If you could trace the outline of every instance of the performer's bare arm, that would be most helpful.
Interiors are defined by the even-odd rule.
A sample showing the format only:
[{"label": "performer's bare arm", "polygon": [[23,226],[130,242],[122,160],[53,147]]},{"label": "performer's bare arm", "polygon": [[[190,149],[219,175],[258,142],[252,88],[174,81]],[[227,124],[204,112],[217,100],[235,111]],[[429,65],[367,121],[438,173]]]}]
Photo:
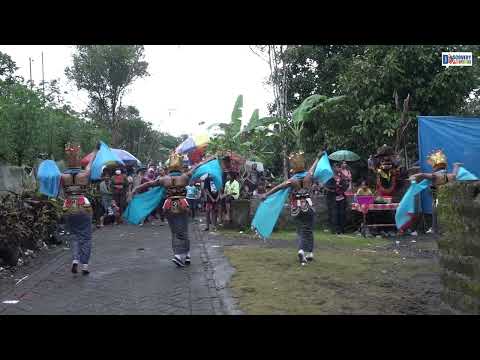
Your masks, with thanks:
[{"label": "performer's bare arm", "polygon": [[290,180],[288,180],[276,186],[266,193],[260,195],[260,199],[263,200],[267,197],[274,193],[278,191],[286,188],[292,186],[292,181]]},{"label": "performer's bare arm", "polygon": [[164,177],[160,177],[156,179],[145,183],[140,185],[133,189],[132,194],[133,195],[137,194],[139,191],[143,191],[148,189],[152,187],[163,186],[165,186],[165,182],[167,177],[166,176]]},{"label": "performer's bare arm", "polygon": [[[425,179],[429,180],[434,181],[437,176],[435,173],[419,173],[413,175],[409,177],[410,182],[411,181],[415,180],[417,183]],[[463,163],[454,163],[453,165],[453,169],[452,173],[448,173],[447,175],[448,181],[455,181],[457,175],[459,170],[463,165]]]}]

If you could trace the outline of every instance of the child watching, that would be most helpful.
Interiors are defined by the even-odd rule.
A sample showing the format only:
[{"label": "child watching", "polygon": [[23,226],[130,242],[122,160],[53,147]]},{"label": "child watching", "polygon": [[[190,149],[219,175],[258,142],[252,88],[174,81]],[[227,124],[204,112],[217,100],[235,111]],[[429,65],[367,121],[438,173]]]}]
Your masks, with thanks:
[{"label": "child watching", "polygon": [[368,186],[368,184],[366,180],[362,180],[359,188],[356,193],[356,195],[364,196],[369,195],[373,195],[372,191],[371,190]]}]

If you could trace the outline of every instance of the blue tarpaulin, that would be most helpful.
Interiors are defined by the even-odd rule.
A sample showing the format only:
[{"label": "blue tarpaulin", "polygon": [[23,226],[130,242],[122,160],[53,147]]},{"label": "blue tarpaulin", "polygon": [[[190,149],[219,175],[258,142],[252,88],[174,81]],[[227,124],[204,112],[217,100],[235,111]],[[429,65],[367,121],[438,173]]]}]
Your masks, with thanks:
[{"label": "blue tarpaulin", "polygon": [[[453,163],[460,162],[464,164],[463,166],[475,176],[480,178],[480,117],[433,116],[418,116],[418,132],[419,154],[420,167],[422,172],[431,172],[432,168],[427,162],[427,157],[431,151],[441,148],[446,155],[448,160],[448,172],[452,171]],[[428,189],[422,192],[422,208],[424,213],[431,214],[432,208],[431,191]]]}]

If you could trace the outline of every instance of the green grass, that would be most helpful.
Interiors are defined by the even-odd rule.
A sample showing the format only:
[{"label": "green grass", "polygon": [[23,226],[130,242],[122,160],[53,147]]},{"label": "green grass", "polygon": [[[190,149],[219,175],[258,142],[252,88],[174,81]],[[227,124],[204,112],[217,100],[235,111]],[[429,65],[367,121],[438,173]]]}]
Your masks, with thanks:
[{"label": "green grass", "polygon": [[[384,238],[363,238],[363,237],[351,234],[346,234],[338,236],[322,230],[314,230],[314,237],[315,245],[321,246],[338,247],[349,248],[347,247],[355,248],[359,248],[381,246],[385,246],[392,243],[392,241]],[[286,240],[291,241],[297,239],[297,235],[295,230],[280,230],[271,234],[271,239],[276,240]],[[226,237],[250,237],[255,235],[253,231],[249,229],[240,233],[240,231],[220,228],[219,233]]]},{"label": "green grass", "polygon": [[[380,238],[363,238],[363,237],[350,234],[346,234],[338,236],[322,230],[314,230],[314,237],[315,245],[320,245],[336,247],[347,247],[356,248],[382,246],[390,244],[391,240]],[[281,230],[272,234],[272,239],[283,240],[295,240],[297,236],[295,231],[285,230]]]},{"label": "green grass", "polygon": [[[392,252],[357,251],[358,246],[353,248],[333,249],[323,249],[315,252],[315,261],[303,267],[298,265],[295,249],[250,247],[230,247],[223,250],[236,270],[229,285],[239,300],[240,308],[248,314],[379,314],[384,313],[393,314],[398,313],[398,304],[404,303],[405,289],[395,286],[396,282],[408,283],[414,275],[426,276],[438,270],[436,263],[425,259],[403,259]],[[319,241],[338,241],[338,237],[334,239],[325,235],[318,237]],[[344,241],[346,243],[363,240],[355,238]]]}]

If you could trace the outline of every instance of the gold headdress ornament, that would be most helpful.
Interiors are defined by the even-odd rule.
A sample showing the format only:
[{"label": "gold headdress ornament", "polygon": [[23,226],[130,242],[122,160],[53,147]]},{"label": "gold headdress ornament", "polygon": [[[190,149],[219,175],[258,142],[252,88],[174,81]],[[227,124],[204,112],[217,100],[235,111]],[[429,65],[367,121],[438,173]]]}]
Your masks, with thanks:
[{"label": "gold headdress ornament", "polygon": [[167,160],[168,166],[168,170],[171,171],[181,171],[183,167],[183,156],[180,154],[173,152],[169,157],[168,162]]},{"label": "gold headdress ornament", "polygon": [[427,163],[431,165],[434,170],[439,169],[446,168],[447,166],[447,158],[441,149],[433,151],[427,158]]},{"label": "gold headdress ornament", "polygon": [[302,152],[298,152],[291,154],[289,157],[289,162],[291,170],[294,173],[305,170],[305,160],[304,153]]}]

